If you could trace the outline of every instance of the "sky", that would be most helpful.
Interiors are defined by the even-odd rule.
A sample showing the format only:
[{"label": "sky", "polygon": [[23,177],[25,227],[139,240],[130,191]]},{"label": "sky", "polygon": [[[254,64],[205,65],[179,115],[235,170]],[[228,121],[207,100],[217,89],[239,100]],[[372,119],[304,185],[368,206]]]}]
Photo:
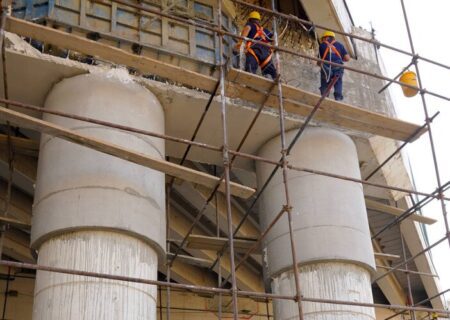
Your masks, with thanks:
[{"label": "sky", "polygon": [[[421,56],[450,65],[450,50],[448,17],[450,10],[450,0],[404,0],[416,52]],[[368,30],[373,27],[376,37],[380,42],[409,51],[410,47],[400,0],[346,0],[356,25]],[[440,113],[432,124],[432,130],[441,178],[443,184],[450,180],[450,102],[426,95],[426,101],[430,116],[439,111]],[[411,167],[417,189],[423,191],[431,193],[437,186],[436,178],[428,135],[424,135],[419,139],[405,148]],[[423,124],[425,119],[423,107],[420,95],[412,98],[407,98],[403,96],[401,89],[398,85],[392,85],[390,91],[394,101],[399,118],[419,124]],[[450,71],[425,62],[419,61],[419,68],[424,86],[427,90],[450,97]],[[439,276],[441,280],[441,291],[450,288],[450,252],[449,243],[445,241],[432,250],[432,256]],[[423,215],[439,220],[434,225],[426,227],[430,243],[434,243],[445,235],[445,227],[441,207],[439,201],[434,201],[422,209]],[[411,62],[410,57],[385,49],[380,49],[380,53],[388,76],[392,78]],[[446,299],[450,302],[450,294],[446,294]],[[446,192],[446,196],[450,196],[450,192]],[[447,207],[450,212],[450,202]]]}]

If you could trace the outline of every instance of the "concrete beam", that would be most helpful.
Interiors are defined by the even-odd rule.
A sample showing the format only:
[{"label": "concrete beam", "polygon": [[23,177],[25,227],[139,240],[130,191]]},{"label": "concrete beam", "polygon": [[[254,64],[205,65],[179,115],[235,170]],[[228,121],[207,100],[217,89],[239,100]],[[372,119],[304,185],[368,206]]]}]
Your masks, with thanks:
[{"label": "concrete beam", "polygon": [[[404,305],[407,298],[406,294],[394,274],[391,273],[385,277],[376,282],[380,288],[390,304]],[[376,265],[387,267],[392,267],[387,260],[381,257],[375,256]],[[371,241],[374,249],[375,254],[379,253],[379,254],[383,253],[382,248],[378,241],[376,239]],[[382,268],[377,268],[375,278],[387,271]]]},{"label": "concrete beam", "polygon": [[11,229],[5,232],[5,237],[3,243],[3,254],[18,261],[30,263],[35,263],[35,260],[31,254],[30,243],[28,234],[15,229]]},{"label": "concrete beam", "polygon": [[[262,282],[262,277],[245,266],[244,266],[236,271],[238,287],[243,290],[247,290],[263,292],[264,288]],[[189,229],[191,222],[180,212],[176,208],[172,206],[170,210],[170,224],[171,238],[179,238],[184,237]],[[228,276],[230,272],[230,261],[228,255],[225,254],[222,258],[220,263],[222,275],[224,277]],[[215,260],[217,256],[215,251],[201,250],[197,250],[198,256],[204,259],[209,259],[211,262]],[[193,234],[200,235],[205,235],[199,228],[194,228]]]},{"label": "concrete beam", "polygon": [[[365,201],[367,209],[368,209],[384,213],[390,214],[397,217],[404,213],[405,210],[395,207],[383,204],[383,203],[366,198],[365,197]],[[433,224],[438,221],[437,220],[420,215],[416,214],[412,214],[406,219],[419,222],[425,224],[429,224],[429,225]]]},{"label": "concrete beam", "polygon": [[[20,154],[37,157],[39,150],[39,142],[29,139],[19,137],[11,136],[11,141],[13,149],[15,154]],[[0,134],[0,150],[6,150],[9,144],[8,140],[8,136],[4,134]]]},{"label": "concrete beam", "polygon": [[[30,225],[31,223],[31,210],[33,199],[29,196],[14,187],[12,190],[10,204],[8,213],[8,217],[21,221],[22,223]],[[0,179],[0,207],[4,208],[5,204],[7,183]]]},{"label": "concrete beam", "polygon": [[[399,153],[384,166],[380,170],[384,179],[386,180],[387,185],[408,189],[412,189],[413,188],[408,174],[405,167],[401,153]],[[372,149],[378,164],[380,164],[386,160],[398,147],[397,142],[393,140],[377,136],[368,139],[370,145]],[[394,200],[398,200],[406,196],[406,194],[391,189],[389,192]]]},{"label": "concrete beam", "polygon": [[[28,178],[29,179],[34,181],[36,177],[37,167],[37,162],[35,156],[29,156],[15,153],[13,159],[13,163],[14,171]],[[6,152],[0,152],[0,161],[4,163],[8,167],[8,156]]]},{"label": "concrete beam", "polygon": [[[256,227],[247,219],[243,224],[238,233],[239,236],[250,238],[258,239],[260,233],[257,227]],[[221,193],[216,193],[217,197],[217,207],[216,205],[216,201],[211,201],[210,204],[213,208],[218,210],[219,218],[223,221],[227,221],[227,214],[225,196]],[[231,210],[233,225],[235,228],[241,220],[243,215],[236,207],[232,205]],[[203,186],[197,185],[195,188],[199,193],[205,202],[207,198],[208,198],[212,190]]]}]

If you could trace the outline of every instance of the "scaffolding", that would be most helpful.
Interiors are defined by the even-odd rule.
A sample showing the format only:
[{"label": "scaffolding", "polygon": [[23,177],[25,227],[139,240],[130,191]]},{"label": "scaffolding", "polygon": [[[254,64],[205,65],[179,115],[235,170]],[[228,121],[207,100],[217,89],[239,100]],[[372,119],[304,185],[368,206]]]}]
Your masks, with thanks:
[{"label": "scaffolding", "polygon": [[[111,2],[139,10],[140,15],[154,15],[214,32],[219,40],[219,78],[213,83],[200,78],[199,88],[211,94],[190,140],[133,128],[104,121],[51,110],[9,99],[6,72],[5,49],[5,30],[51,43],[89,54],[94,51],[99,58],[133,67],[125,52],[111,56],[100,45],[73,37],[61,38],[61,32],[19,20],[8,16],[8,7],[2,2],[0,37],[0,45],[2,52],[5,97],[0,99],[5,108],[0,108],[0,114],[7,122],[7,140],[9,175],[5,205],[2,217],[2,239],[8,226],[20,222],[8,217],[14,167],[14,150],[12,140],[11,123],[56,136],[168,174],[173,177],[167,188],[167,213],[170,207],[171,190],[175,178],[196,182],[212,189],[175,252],[170,252],[170,240],[167,236],[167,281],[161,281],[68,269],[5,260],[1,260],[0,264],[9,268],[20,268],[147,284],[157,286],[167,290],[167,306],[160,306],[160,316],[162,320],[162,309],[166,310],[167,320],[171,318],[171,290],[209,293],[219,296],[219,301],[225,296],[232,296],[232,317],[239,320],[238,297],[246,297],[265,300],[267,304],[267,318],[270,319],[268,302],[275,299],[295,301],[298,305],[299,319],[303,319],[302,303],[309,302],[379,308],[397,311],[390,319],[399,314],[410,313],[411,319],[417,319],[416,312],[437,313],[442,317],[450,318],[450,311],[426,308],[421,305],[449,291],[449,289],[420,302],[414,302],[411,291],[410,274],[415,274],[407,266],[416,259],[447,240],[450,246],[450,233],[446,204],[450,199],[443,194],[450,187],[450,182],[442,183],[433,136],[432,123],[437,114],[430,116],[428,110],[426,96],[430,95],[448,101],[449,97],[424,89],[418,62],[422,60],[448,70],[449,66],[418,55],[415,50],[404,2],[400,0],[411,51],[402,50],[371,39],[317,25],[312,22],[278,12],[274,0],[271,0],[271,10],[239,0],[231,0],[238,5],[261,11],[271,18],[274,34],[274,45],[240,36],[222,29],[222,0],[217,1],[217,24],[204,24],[121,0]],[[292,142],[288,145],[286,141],[284,90],[291,90],[283,85],[280,75],[272,81],[247,75],[265,85],[266,92],[259,98],[259,106],[237,148],[233,150],[229,147],[227,127],[227,98],[231,96],[227,90],[227,83],[231,81],[229,74],[237,71],[229,69],[229,61],[224,58],[224,37],[228,36],[240,40],[260,43],[274,50],[277,70],[281,70],[279,53],[281,52],[314,61],[321,59],[278,46],[278,25],[282,19],[321,29],[328,29],[345,36],[396,51],[410,57],[411,61],[394,79],[352,67],[337,65],[350,71],[367,75],[388,82],[380,91],[381,92],[394,82],[419,91],[426,123],[403,136],[404,142],[363,180],[307,168],[297,167],[288,163],[287,158],[295,144],[318,112],[333,85],[329,85],[326,91],[308,111]],[[404,241],[401,235],[403,260],[372,281],[377,281],[396,271],[404,272],[407,276],[409,302],[407,306],[320,299],[302,296],[292,223],[292,211],[287,179],[290,170],[305,172],[385,189],[423,196],[421,200],[400,214],[374,235],[374,239],[393,226],[398,224],[435,199],[440,201],[445,230],[444,236],[407,260]],[[223,282],[219,267],[217,287],[211,287],[174,283],[170,278],[171,267],[180,254],[194,228],[200,220],[211,201],[217,201],[216,192],[221,190],[225,195],[227,222],[227,241],[217,252],[217,256],[210,269],[221,263],[221,259],[228,249],[230,262],[230,274]],[[273,227],[286,214],[288,222],[296,292],[294,296],[238,290],[236,276],[236,271],[257,248]],[[71,131],[11,110],[10,106],[51,114],[154,137],[187,145],[180,163],[175,164],[164,161],[159,162],[131,151],[109,145],[93,138],[79,135]],[[425,132],[428,134],[437,185],[433,192],[424,192],[370,182],[370,178],[385,165],[409,143]],[[271,180],[278,170],[282,171],[285,201],[274,219],[247,251],[239,262],[235,263],[234,241],[239,231]],[[278,110],[281,145],[281,157],[278,162],[241,151],[265,105],[275,95]],[[232,182],[230,176],[233,162],[239,157],[274,165],[273,171],[259,190],[237,226],[233,227],[231,197],[249,197],[255,190]],[[183,166],[191,147],[202,148],[222,154],[223,173],[219,178]],[[214,98],[218,94],[220,103],[223,140],[220,146],[194,141]],[[404,84],[396,79],[411,66],[415,68],[418,80],[418,87]],[[148,67],[139,67],[168,79],[168,71],[151,65],[151,59],[140,57],[148,63]],[[192,73],[186,72],[181,84],[189,86],[187,78]],[[219,302],[217,313],[220,320],[223,313]],[[170,222],[168,212],[167,217],[167,234]],[[232,288],[223,288],[229,282]],[[221,234],[217,228],[217,238]],[[0,253],[3,248],[0,241]],[[204,309],[196,311],[211,311]]]}]

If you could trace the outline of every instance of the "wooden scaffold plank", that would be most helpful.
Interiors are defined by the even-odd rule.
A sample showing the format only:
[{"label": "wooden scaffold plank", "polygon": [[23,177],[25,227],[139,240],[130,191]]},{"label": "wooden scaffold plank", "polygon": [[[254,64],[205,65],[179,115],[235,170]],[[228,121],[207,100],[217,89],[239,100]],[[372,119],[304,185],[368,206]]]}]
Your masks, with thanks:
[{"label": "wooden scaffold plank", "polygon": [[[117,145],[111,144],[105,141],[77,133],[46,121],[40,120],[6,108],[0,108],[0,115],[3,120],[8,121],[16,125],[53,136],[84,146],[88,147],[107,154],[159,171],[180,179],[212,188],[214,188],[220,179],[214,176],[160,159],[154,158]],[[237,197],[247,198],[254,194],[255,190],[251,188],[232,182],[231,183],[231,193]],[[223,191],[225,187],[223,180],[218,190]]]},{"label": "wooden scaffold plank", "polygon": [[[377,201],[376,201],[366,198],[365,201],[367,209],[389,214],[397,217],[403,214],[405,210],[391,206],[383,204]],[[430,225],[435,223],[438,221],[437,220],[417,214],[416,215],[415,213],[410,215],[407,219]]]},{"label": "wooden scaffold plank", "polygon": [[[188,240],[187,247],[191,249],[195,249],[216,251],[220,251],[223,247],[227,245],[228,238],[216,237],[212,237],[200,235],[189,235]],[[236,252],[241,252],[243,253],[247,251],[255,244],[255,240],[250,240],[234,239],[234,248]]]},{"label": "wooden scaffold plank", "polygon": [[[217,82],[215,78],[147,57],[135,55],[114,47],[61,31],[8,16],[6,22],[6,30],[24,36],[102,59],[117,64],[134,68],[145,74],[153,74],[186,86],[200,89],[209,92],[213,92]],[[314,119],[349,129],[381,136],[397,140],[407,140],[420,126],[386,116],[381,114],[325,98]],[[228,83],[226,92],[228,97],[241,99],[261,104],[265,99],[266,91],[273,85],[271,80],[235,69],[230,69],[227,74]],[[305,117],[310,113],[315,103],[319,100],[319,96],[301,89],[283,84],[283,96],[285,100],[285,108],[287,112]],[[278,109],[277,95],[271,95],[266,102],[266,106]]]},{"label": "wooden scaffold plank", "polygon": [[132,67],[145,74],[153,74],[182,84],[188,86],[212,92],[215,87],[216,81],[214,78],[154,59],[129,53],[123,50],[78,36],[13,17],[7,16],[5,30],[14,33],[34,39],[63,48],[89,55],[117,64]]},{"label": "wooden scaffold plank", "polygon": [[[418,125],[393,118],[362,108],[329,99],[325,99],[322,103],[314,119],[326,122],[347,128],[359,131],[366,132],[398,140],[407,140],[415,131],[419,129]],[[235,84],[229,86],[229,90],[234,97],[243,99],[258,103],[272,84],[272,80],[236,69],[228,70],[227,79]],[[310,92],[289,85],[283,84],[283,97],[285,101],[287,111],[302,116],[307,116],[310,112],[315,104],[319,101],[320,96]],[[275,95],[267,100],[267,106],[274,108],[278,108],[277,98]],[[235,88],[239,84],[242,88]]]}]

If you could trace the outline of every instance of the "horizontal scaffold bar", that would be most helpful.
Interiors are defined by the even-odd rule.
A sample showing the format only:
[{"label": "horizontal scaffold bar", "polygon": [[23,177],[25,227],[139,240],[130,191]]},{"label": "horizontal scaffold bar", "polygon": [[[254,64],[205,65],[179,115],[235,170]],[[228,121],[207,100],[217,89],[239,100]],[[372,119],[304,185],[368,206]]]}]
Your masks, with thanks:
[{"label": "horizontal scaffold bar", "polygon": [[[217,82],[215,78],[191,71],[147,57],[135,55],[107,45],[61,31],[14,18],[8,17],[6,27],[8,31],[12,32],[61,47],[73,50],[119,64],[132,67],[142,72],[156,75],[190,87],[196,88],[210,92],[214,92]],[[326,100],[323,107],[319,111],[315,119],[349,129],[379,135],[398,140],[408,139],[419,126],[353,106],[328,100]],[[272,81],[264,79],[255,75],[248,74],[235,70],[229,70],[229,82],[226,90],[227,96],[255,102],[259,102],[264,99],[265,93],[232,81],[239,82],[244,79],[251,79],[254,85],[260,85],[264,88],[271,86]],[[284,85],[286,111],[299,115],[307,115],[319,97],[313,94],[294,87]],[[277,97],[273,95],[267,99],[266,106],[273,108],[277,107]]]},{"label": "horizontal scaffold bar", "polygon": [[[57,137],[84,146],[88,147],[107,154],[159,171],[180,179],[213,188],[220,178],[205,173],[146,155],[117,145],[111,144],[105,141],[81,134],[46,121],[40,120],[18,112],[4,108],[0,108],[0,112],[1,118],[12,123],[26,128]],[[254,194],[255,190],[251,188],[232,182],[230,185],[232,194],[239,197],[247,198]],[[225,185],[222,181],[219,190],[224,191]]]}]

